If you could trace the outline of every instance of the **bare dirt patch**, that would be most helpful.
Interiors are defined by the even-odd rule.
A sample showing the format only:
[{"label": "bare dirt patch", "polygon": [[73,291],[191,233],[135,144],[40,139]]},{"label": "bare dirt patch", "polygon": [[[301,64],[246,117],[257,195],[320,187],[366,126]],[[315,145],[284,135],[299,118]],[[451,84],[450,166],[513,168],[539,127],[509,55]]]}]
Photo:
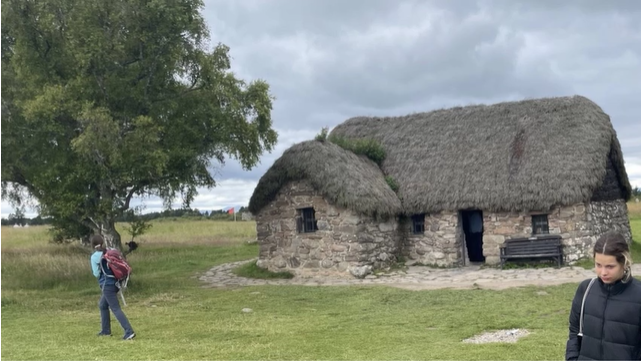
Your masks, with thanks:
[{"label": "bare dirt patch", "polygon": [[515,343],[521,338],[529,335],[529,331],[525,329],[513,329],[509,330],[502,330],[487,332],[480,334],[462,341],[464,343],[472,343],[476,344],[489,343]]}]

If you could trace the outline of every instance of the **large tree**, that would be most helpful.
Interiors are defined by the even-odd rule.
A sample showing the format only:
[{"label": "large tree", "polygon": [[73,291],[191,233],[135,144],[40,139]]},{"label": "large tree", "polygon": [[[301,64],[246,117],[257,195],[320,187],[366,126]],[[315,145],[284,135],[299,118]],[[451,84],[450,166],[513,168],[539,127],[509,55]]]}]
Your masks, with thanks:
[{"label": "large tree", "polygon": [[132,197],[158,195],[169,205],[179,195],[188,206],[200,187],[215,187],[212,170],[229,156],[238,160],[246,170],[255,166],[263,152],[272,150],[278,138],[271,121],[272,99],[268,84],[260,80],[245,83],[231,72],[229,48],[222,44],[210,47],[208,30],[200,13],[204,4],[198,0],[2,0],[2,196],[16,204],[35,199],[43,216],[52,216],[58,231],[67,236],[93,232],[101,232],[112,246],[121,247],[120,236],[114,227],[115,219],[129,209]]}]

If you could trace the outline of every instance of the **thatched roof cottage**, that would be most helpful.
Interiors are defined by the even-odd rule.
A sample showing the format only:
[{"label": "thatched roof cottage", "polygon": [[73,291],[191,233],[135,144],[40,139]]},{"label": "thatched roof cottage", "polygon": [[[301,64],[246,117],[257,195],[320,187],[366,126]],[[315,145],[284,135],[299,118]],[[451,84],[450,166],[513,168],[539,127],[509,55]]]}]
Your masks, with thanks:
[{"label": "thatched roof cottage", "polygon": [[[460,107],[398,117],[358,117],[349,119],[335,128],[329,136],[347,139],[374,139],[382,145],[387,155],[380,165],[329,142],[309,141],[294,145],[283,154],[260,180],[250,201],[250,210],[256,217],[258,238],[260,245],[259,265],[271,269],[323,268],[358,274],[371,267],[380,267],[400,257],[428,265],[453,266],[474,262],[499,263],[499,247],[506,239],[544,234],[559,234],[562,238],[568,263],[588,255],[590,246],[601,233],[613,228],[632,240],[626,205],[631,192],[619,143],[609,118],[595,103],[581,96],[575,96]],[[400,187],[395,193],[385,179],[391,177]]]}]

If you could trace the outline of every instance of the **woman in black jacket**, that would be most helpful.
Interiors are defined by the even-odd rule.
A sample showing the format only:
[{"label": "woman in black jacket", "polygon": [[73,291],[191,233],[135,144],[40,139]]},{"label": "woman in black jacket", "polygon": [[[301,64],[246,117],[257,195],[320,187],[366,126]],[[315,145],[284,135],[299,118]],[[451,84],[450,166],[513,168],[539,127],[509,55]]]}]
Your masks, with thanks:
[{"label": "woman in black jacket", "polygon": [[595,269],[597,276],[588,291],[585,299],[582,322],[582,336],[579,335],[581,307],[584,295],[590,284],[591,279],[581,282],[574,297],[569,318],[569,337],[566,350],[566,360],[641,360],[641,282],[631,276],[631,257],[629,251],[629,246],[621,234],[614,232],[609,232],[598,239],[594,247]]}]

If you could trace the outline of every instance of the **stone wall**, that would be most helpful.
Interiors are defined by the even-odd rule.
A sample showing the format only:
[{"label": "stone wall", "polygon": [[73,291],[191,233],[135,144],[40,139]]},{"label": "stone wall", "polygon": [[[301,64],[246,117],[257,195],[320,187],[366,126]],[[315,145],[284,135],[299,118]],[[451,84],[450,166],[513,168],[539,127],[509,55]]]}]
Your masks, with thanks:
[{"label": "stone wall", "polygon": [[621,199],[613,201],[590,202],[588,209],[588,220],[592,226],[593,235],[599,236],[608,231],[617,231],[623,235],[627,241],[627,242],[631,244],[632,238],[631,228],[625,200]]},{"label": "stone wall", "polygon": [[584,204],[571,205],[573,206],[558,207],[549,212],[513,213],[483,213],[484,226],[483,245],[483,252],[486,257],[486,264],[496,264],[500,262],[500,246],[506,239],[532,236],[532,215],[548,214],[549,233],[561,235],[566,255],[573,255],[582,254],[589,239],[584,239],[591,235],[586,220],[586,208]]},{"label": "stone wall", "polygon": [[[260,247],[258,266],[274,271],[290,270],[296,273],[303,274],[325,271],[343,273],[349,272],[361,278],[373,268],[382,268],[397,260],[395,256],[398,251],[397,220],[379,221],[358,215],[350,210],[332,205],[307,182],[299,181],[284,185],[274,200],[256,215],[257,236]],[[298,215],[297,208],[314,207],[318,230],[311,233],[301,233],[297,231],[296,219]]]},{"label": "stone wall", "polygon": [[[573,262],[585,257],[591,257],[591,248],[601,234],[608,230],[618,230],[625,236],[627,240],[631,240],[631,234],[626,204],[623,200],[611,201],[592,202],[563,207],[557,207],[548,213],[549,233],[561,235],[565,254],[566,262]],[[531,215],[540,213],[483,213],[484,223],[483,250],[487,264],[499,264],[499,247],[506,239],[516,237],[530,237],[532,232],[531,223]]]},{"label": "stone wall", "polygon": [[[257,236],[260,247],[259,259],[257,265],[273,271],[288,270],[301,274],[328,272],[362,277],[374,268],[384,268],[396,260],[396,254],[401,253],[406,259],[425,265],[450,267],[462,265],[464,236],[460,212],[441,212],[425,216],[425,233],[420,235],[411,234],[411,219],[378,221],[357,214],[350,210],[332,205],[305,181],[287,183],[272,202],[262,209],[256,217]],[[609,230],[619,230],[631,243],[631,232],[625,200],[610,201],[593,201],[588,203],[556,208],[548,212],[514,213],[501,213],[483,212],[484,231],[483,240],[483,250],[487,264],[499,264],[500,244],[509,238],[532,236],[532,215],[548,213],[549,233],[561,235],[567,263],[591,256],[591,248],[600,235]],[[296,224],[297,208],[314,207],[318,230],[312,233],[298,233]]]},{"label": "stone wall", "polygon": [[424,265],[447,267],[457,266],[461,262],[462,248],[462,228],[457,212],[441,212],[434,214],[427,214],[425,217],[425,230],[424,234],[414,234],[410,232],[411,228],[411,223],[410,219],[403,224],[401,228],[406,231],[402,237],[402,254],[408,259]]},{"label": "stone wall", "polygon": [[[587,206],[582,204],[565,207],[559,207],[549,212],[515,213],[499,213],[483,212],[484,233],[483,238],[483,251],[487,264],[499,264],[500,246],[507,238],[528,237],[532,235],[532,215],[548,213],[549,233],[561,235],[564,246],[564,252],[568,261],[574,261],[587,256],[590,248],[596,240],[596,236],[592,228],[592,224],[587,219]],[[442,212],[436,214],[426,215],[425,220],[425,233],[421,235],[415,235],[410,232],[411,224],[409,220],[400,227],[406,232],[400,235],[403,255],[408,259],[426,265],[449,267],[462,265],[464,258],[469,258],[463,251],[464,236],[461,217],[459,212]],[[613,214],[610,210],[602,214]]]}]

